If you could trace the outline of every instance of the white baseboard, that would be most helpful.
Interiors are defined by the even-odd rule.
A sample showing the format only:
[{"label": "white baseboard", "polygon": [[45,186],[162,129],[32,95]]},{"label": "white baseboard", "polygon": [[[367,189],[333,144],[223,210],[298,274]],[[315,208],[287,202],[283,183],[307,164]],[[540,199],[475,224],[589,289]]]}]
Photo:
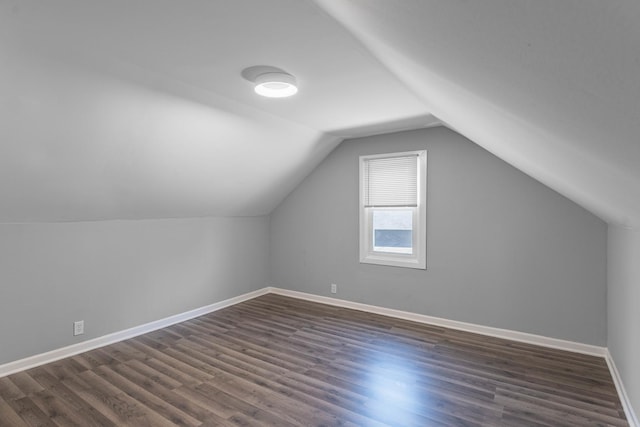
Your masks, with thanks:
[{"label": "white baseboard", "polygon": [[268,288],[270,293],[342,307],[354,309],[425,324],[440,326],[463,331],[520,342],[584,354],[605,357],[607,348],[522,332],[485,326],[414,313],[344,300],[273,287]]},{"label": "white baseboard", "polygon": [[0,378],[18,372],[52,362],[81,353],[131,338],[198,317],[265,294],[269,292],[268,287],[251,292],[179,314],[121,331],[99,337],[75,344],[15,361],[0,365]]},{"label": "white baseboard", "polygon": [[605,357],[608,366],[619,397],[630,427],[640,427],[640,423],[631,405],[631,402],[626,392],[620,375],[613,358],[608,349],[607,349]]}]

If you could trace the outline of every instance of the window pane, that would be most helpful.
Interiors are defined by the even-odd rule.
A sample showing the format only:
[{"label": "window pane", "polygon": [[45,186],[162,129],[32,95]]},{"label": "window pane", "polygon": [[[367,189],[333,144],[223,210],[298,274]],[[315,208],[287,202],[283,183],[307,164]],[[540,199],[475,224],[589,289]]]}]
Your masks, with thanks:
[{"label": "window pane", "polygon": [[397,210],[373,209],[373,250],[377,252],[381,252],[405,254],[413,254],[413,249],[412,235],[413,227],[413,212],[411,209]]}]

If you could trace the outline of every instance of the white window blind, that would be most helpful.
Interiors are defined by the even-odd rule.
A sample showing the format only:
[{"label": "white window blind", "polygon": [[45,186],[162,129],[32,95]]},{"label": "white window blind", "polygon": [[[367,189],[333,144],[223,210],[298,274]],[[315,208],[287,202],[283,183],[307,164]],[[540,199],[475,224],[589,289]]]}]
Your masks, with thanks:
[{"label": "white window blind", "polygon": [[364,160],[364,207],[416,207],[418,203],[418,155],[410,155],[409,156],[391,157],[372,158]]}]

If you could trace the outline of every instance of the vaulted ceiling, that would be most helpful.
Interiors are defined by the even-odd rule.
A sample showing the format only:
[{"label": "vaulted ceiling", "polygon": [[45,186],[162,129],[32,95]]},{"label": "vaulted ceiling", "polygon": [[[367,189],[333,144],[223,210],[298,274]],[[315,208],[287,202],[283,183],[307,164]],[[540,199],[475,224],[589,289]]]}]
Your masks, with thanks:
[{"label": "vaulted ceiling", "polygon": [[[603,1],[421,0],[109,0],[3,0],[0,5],[0,222],[59,221],[223,215],[241,216],[267,214],[344,138],[431,126],[441,122],[612,223],[640,226],[640,25],[640,3],[634,0]],[[252,65],[272,65],[296,75],[301,91],[293,98],[272,100],[257,97],[240,72]]]}]

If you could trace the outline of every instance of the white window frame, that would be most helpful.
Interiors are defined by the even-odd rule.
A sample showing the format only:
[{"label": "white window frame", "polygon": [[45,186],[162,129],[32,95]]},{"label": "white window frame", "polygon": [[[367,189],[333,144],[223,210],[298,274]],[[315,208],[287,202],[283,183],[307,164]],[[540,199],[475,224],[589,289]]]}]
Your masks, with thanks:
[{"label": "white window frame", "polygon": [[[427,181],[426,177],[427,171],[427,153],[425,150],[401,152],[359,156],[359,202],[360,248],[360,262],[372,264],[419,269],[426,269],[426,211]],[[416,207],[390,207],[380,208],[365,207],[365,181],[364,177],[365,163],[368,159],[398,157],[416,155],[418,159],[418,181],[417,186],[418,198]],[[373,251],[373,213],[375,209],[404,210],[413,210],[413,223],[412,240],[413,246],[412,254],[401,254]]]}]

